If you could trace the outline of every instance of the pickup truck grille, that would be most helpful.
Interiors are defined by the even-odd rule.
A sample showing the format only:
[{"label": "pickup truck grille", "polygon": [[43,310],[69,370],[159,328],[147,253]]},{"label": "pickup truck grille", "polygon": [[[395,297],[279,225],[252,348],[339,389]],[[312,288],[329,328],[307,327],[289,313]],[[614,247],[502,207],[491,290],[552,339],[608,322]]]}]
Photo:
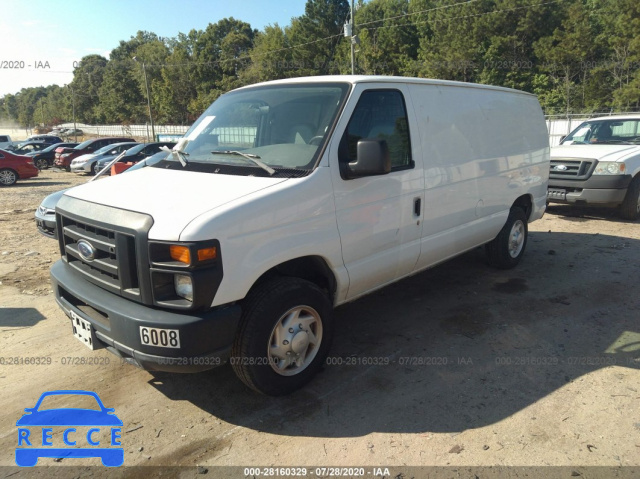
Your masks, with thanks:
[{"label": "pickup truck grille", "polygon": [[583,180],[590,177],[597,163],[597,161],[593,159],[580,159],[570,158],[565,159],[560,158],[556,159],[551,159],[550,166],[550,178],[559,179],[568,179]]},{"label": "pickup truck grille", "polygon": [[[61,215],[60,220],[62,228],[61,242],[62,254],[70,267],[82,274],[90,281],[114,293],[139,296],[139,281],[136,263],[136,246],[134,236],[120,231],[114,228],[93,225],[88,222],[80,221]],[[81,241],[92,246],[94,253],[92,258],[88,258],[86,254],[82,254],[79,245]]]}]

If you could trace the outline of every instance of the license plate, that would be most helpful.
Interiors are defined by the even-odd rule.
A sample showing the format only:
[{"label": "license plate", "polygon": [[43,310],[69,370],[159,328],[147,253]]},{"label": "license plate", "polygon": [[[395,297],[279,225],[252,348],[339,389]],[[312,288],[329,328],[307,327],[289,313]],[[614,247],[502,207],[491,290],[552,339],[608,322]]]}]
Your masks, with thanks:
[{"label": "license plate", "polygon": [[92,350],[96,349],[95,344],[95,334],[90,322],[84,319],[77,315],[74,311],[70,311],[70,315],[71,319],[73,332],[74,336],[90,349]]},{"label": "license plate", "polygon": [[171,329],[152,328],[139,326],[141,343],[145,345],[168,348],[180,348],[179,330]]}]

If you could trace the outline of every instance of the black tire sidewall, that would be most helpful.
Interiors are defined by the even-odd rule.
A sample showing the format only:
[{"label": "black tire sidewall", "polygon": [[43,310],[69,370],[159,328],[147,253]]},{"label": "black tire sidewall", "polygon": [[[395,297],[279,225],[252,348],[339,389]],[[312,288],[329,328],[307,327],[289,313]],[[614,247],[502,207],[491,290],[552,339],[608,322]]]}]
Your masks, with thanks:
[{"label": "black tire sidewall", "polygon": [[[312,379],[322,367],[331,344],[333,329],[333,309],[327,295],[313,283],[297,278],[279,278],[259,285],[245,302],[241,326],[232,351],[232,367],[240,379],[253,389],[264,394],[277,396],[288,394],[300,388]],[[307,306],[316,310],[322,322],[323,335],[320,347],[313,361],[301,372],[292,376],[283,376],[275,372],[268,362],[268,342],[274,327],[283,315],[289,310],[298,306]],[[252,358],[256,364],[249,364]]]},{"label": "black tire sidewall", "polygon": [[[525,252],[528,240],[528,226],[525,212],[521,208],[513,207],[510,211],[506,223],[494,240],[487,244],[487,251],[489,263],[493,266],[500,269],[509,269],[515,267],[521,260]],[[509,252],[509,238],[513,226],[518,220],[522,222],[524,226],[525,236],[521,251],[516,257],[512,257]]]},{"label": "black tire sidewall", "polygon": [[638,199],[640,195],[640,174],[635,176],[629,185],[628,189],[620,209],[620,215],[623,219],[632,220],[632,221],[637,220],[640,216],[637,211]]}]

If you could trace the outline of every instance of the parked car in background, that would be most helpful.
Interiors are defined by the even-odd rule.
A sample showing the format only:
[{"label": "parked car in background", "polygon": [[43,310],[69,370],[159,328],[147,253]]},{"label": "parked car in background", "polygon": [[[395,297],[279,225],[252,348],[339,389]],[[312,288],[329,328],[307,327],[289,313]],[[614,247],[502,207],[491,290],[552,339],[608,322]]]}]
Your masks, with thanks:
[{"label": "parked car in background", "polygon": [[0,150],[0,186],[9,186],[14,185],[17,181],[38,176],[39,170],[33,165],[32,158],[22,155],[18,155],[5,150]]},{"label": "parked car in background", "polygon": [[27,141],[17,144],[15,144],[7,150],[19,155],[25,155],[29,156],[45,149],[50,145],[44,142],[38,141]]},{"label": "parked car in background", "polygon": [[64,130],[61,134],[61,135],[68,138],[68,137],[73,136],[83,136],[84,132],[80,129],[75,129],[72,128]]},{"label": "parked car in background", "polygon": [[640,219],[640,115],[625,115],[596,118],[584,122],[562,140],[560,145],[551,149],[551,158],[548,197],[548,201],[576,205],[587,205],[619,208],[619,213],[622,218],[630,220]]},{"label": "parked car in background", "polygon": [[103,138],[96,138],[87,140],[81,143],[74,148],[66,148],[61,151],[56,150],[56,158],[54,162],[54,165],[70,171],[71,161],[79,156],[97,151],[105,146],[116,143],[127,142],[135,143],[135,140],[131,138],[117,137],[107,137]]},{"label": "parked car in background", "polygon": [[[161,147],[165,146],[170,149],[177,144],[174,142],[156,142],[152,143],[140,144],[129,149],[126,153],[117,163],[112,166],[110,174],[117,174],[122,172],[139,162],[161,151]],[[105,159],[98,162],[95,169],[98,174],[113,158],[110,159]]]},{"label": "parked car in background", "polygon": [[[55,209],[56,205],[65,192],[71,188],[69,188],[53,193],[45,197],[35,212],[35,218],[37,229],[42,235],[53,239],[57,239],[57,231],[55,213]],[[123,172],[129,172],[145,166],[149,166],[165,159],[169,154],[162,151],[139,162]],[[113,161],[116,158],[114,157],[109,161]]]},{"label": "parked car in background", "polygon": [[66,189],[53,193],[45,197],[35,212],[35,219],[38,232],[47,237],[52,238],[57,238],[57,234],[55,214],[55,207],[59,200],[65,192],[69,190],[67,187]]},{"label": "parked car in background", "polygon": [[43,142],[49,144],[49,145],[62,142],[62,138],[59,137],[54,135],[46,134],[44,135],[34,135],[29,137],[26,141],[30,141],[28,142],[34,141]]},{"label": "parked car in background", "polygon": [[78,145],[78,143],[56,143],[45,148],[45,149],[31,154],[33,159],[34,165],[40,170],[48,168],[53,165],[55,157],[55,152],[57,148],[72,148]]},{"label": "parked car in background", "polygon": [[5,150],[12,146],[13,142],[10,136],[8,135],[0,135],[0,149],[4,149]]},{"label": "parked car in background", "polygon": [[107,145],[93,153],[82,155],[71,161],[70,168],[71,171],[77,173],[89,173],[94,174],[96,173],[95,168],[98,161],[103,160],[110,160],[124,151],[125,151],[139,144],[135,142],[124,142]]},{"label": "parked car in background", "polygon": [[126,172],[134,171],[138,169],[153,165],[167,158],[170,153],[161,150],[153,155],[148,157],[125,170]]}]

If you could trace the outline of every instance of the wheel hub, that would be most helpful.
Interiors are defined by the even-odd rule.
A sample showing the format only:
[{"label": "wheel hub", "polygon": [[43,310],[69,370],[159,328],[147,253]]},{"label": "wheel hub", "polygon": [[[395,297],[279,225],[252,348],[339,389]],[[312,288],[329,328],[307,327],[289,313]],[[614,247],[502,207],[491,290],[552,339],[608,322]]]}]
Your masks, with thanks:
[{"label": "wheel hub", "polygon": [[322,340],[322,324],[320,316],[314,309],[307,306],[299,306],[293,308],[285,313],[276,324],[269,339],[268,352],[270,364],[274,371],[281,375],[290,376],[297,374],[306,369],[316,356]]},{"label": "wheel hub", "polygon": [[297,355],[307,350],[309,343],[309,336],[307,332],[303,330],[299,330],[293,337],[290,343],[292,352]]}]

